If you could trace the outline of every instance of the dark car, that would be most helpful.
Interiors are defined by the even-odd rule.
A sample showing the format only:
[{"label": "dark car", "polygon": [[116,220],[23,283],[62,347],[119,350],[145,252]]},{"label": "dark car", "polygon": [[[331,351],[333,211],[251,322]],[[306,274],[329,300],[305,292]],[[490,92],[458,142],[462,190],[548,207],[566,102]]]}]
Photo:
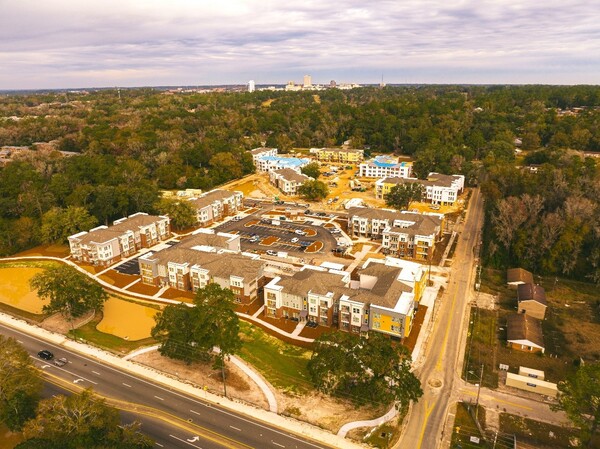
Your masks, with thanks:
[{"label": "dark car", "polygon": [[40,350],[42,351],[38,352],[38,357],[45,360],[49,360],[53,359],[54,355],[50,351],[46,350]]}]

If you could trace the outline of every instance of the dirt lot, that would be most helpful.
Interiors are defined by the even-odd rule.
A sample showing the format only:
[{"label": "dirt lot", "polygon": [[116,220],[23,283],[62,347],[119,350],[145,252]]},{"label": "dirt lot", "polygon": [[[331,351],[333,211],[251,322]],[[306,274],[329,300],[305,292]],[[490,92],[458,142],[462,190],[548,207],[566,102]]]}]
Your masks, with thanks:
[{"label": "dirt lot", "polygon": [[13,268],[0,268],[0,301],[13,307],[35,314],[41,314],[43,305],[47,303],[38,298],[36,291],[31,291],[29,284],[29,280],[35,275],[43,271],[41,268],[34,268],[17,267]]}]

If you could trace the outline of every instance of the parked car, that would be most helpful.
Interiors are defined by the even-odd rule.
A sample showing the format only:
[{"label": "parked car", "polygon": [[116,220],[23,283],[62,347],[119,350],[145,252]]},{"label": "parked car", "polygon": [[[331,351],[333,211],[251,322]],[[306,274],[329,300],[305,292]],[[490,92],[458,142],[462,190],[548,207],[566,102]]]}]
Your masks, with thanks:
[{"label": "parked car", "polygon": [[268,250],[267,249],[266,254],[272,256],[276,256],[277,254],[277,252],[272,250]]},{"label": "parked car", "polygon": [[337,234],[341,232],[339,229],[335,228],[334,228],[329,231],[333,234]]},{"label": "parked car", "polygon": [[49,360],[53,359],[54,356],[53,353],[48,350],[42,350],[38,352],[38,357],[45,360]]},{"label": "parked car", "polygon": [[253,243],[258,242],[259,238],[260,237],[254,236],[250,238],[249,241],[249,242]]},{"label": "parked car", "polygon": [[299,238],[295,237],[291,239],[291,243],[297,243],[299,240]]},{"label": "parked car", "polygon": [[54,365],[61,367],[67,364],[68,362],[68,360],[66,358],[62,357],[54,360]]},{"label": "parked car", "polygon": [[312,213],[310,209],[308,209],[304,211],[304,214],[307,215],[311,215],[311,213]]},{"label": "parked car", "polygon": [[304,235],[307,233],[302,230],[295,230],[295,232],[294,230],[295,234],[300,235]]}]

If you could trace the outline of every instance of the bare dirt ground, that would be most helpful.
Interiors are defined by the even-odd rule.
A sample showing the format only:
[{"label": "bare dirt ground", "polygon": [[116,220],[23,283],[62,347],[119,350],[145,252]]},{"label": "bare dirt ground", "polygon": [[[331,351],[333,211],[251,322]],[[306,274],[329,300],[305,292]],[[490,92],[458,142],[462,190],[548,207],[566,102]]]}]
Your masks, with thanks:
[{"label": "bare dirt ground", "polygon": [[[196,363],[189,365],[183,362],[169,359],[160,355],[157,351],[136,356],[133,360],[137,362],[151,367],[162,372],[167,373],[184,381],[202,388],[206,387],[207,390],[213,393],[222,395],[223,391],[223,387],[221,371],[212,369],[212,363]],[[227,392],[229,397],[244,401],[268,410],[268,403],[264,395],[258,386],[248,378],[246,374],[230,362],[226,362],[226,378]]]},{"label": "bare dirt ground", "polygon": [[88,322],[94,317],[95,313],[96,312],[92,311],[82,316],[77,318],[76,318],[71,321],[67,320],[61,313],[56,313],[43,320],[40,324],[41,327],[47,330],[65,335],[74,328],[77,328]]}]

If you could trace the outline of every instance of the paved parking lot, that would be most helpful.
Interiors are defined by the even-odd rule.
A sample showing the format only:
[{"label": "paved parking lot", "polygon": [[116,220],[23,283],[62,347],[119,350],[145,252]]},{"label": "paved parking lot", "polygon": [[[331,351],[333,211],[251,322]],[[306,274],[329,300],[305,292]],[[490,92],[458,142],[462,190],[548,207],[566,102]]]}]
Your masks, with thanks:
[{"label": "paved parking lot", "polygon": [[113,269],[118,272],[123,274],[134,275],[140,275],[138,260],[139,256],[135,258],[130,260],[120,264],[120,265],[114,267]]},{"label": "paved parking lot", "polygon": [[[216,230],[224,232],[234,232],[240,235],[242,250],[247,251],[264,251],[268,250],[289,252],[290,253],[304,254],[304,248],[316,241],[323,242],[323,247],[319,253],[327,253],[337,246],[337,239],[330,231],[319,225],[311,224],[287,220],[278,220],[280,224],[273,224],[273,220],[261,217],[261,211],[237,221],[229,221],[218,226]],[[278,241],[267,246],[259,243],[270,236],[278,237]],[[301,235],[295,231],[309,232],[314,235]]]}]

